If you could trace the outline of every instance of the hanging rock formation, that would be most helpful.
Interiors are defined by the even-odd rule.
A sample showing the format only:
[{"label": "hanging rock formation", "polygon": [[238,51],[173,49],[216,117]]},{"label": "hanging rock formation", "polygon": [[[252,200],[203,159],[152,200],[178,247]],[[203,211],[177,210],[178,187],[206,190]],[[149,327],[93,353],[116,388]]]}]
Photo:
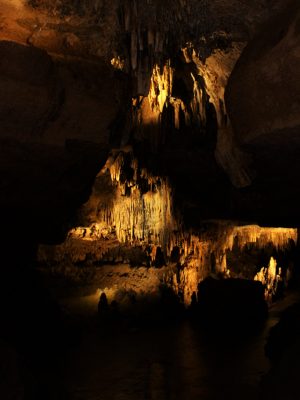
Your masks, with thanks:
[{"label": "hanging rock formation", "polygon": [[[276,293],[280,281],[287,283],[291,276],[292,258],[288,264],[287,259],[278,258],[281,265],[277,268],[275,258],[281,252],[289,252],[297,242],[297,229],[287,228],[263,228],[253,225],[238,226],[231,222],[216,221],[208,224],[201,232],[186,230],[183,225],[178,213],[174,210],[172,192],[166,178],[153,176],[139,166],[130,149],[128,148],[111,155],[104,167],[97,176],[92,194],[88,202],[82,207],[80,219],[83,225],[70,230],[66,241],[58,246],[39,246],[39,261],[41,265],[74,265],[87,261],[91,266],[110,262],[125,263],[132,262],[133,253],[138,251],[140,255],[136,265],[158,266],[169,265],[169,278],[165,280],[183,299],[185,303],[189,304],[193,293],[197,291],[198,284],[209,275],[216,275],[260,280],[266,286],[266,299],[271,300]],[[238,257],[250,246],[255,250],[254,254],[249,256],[250,266],[243,266]],[[269,267],[261,265],[261,253],[270,246],[272,255]],[[234,252],[233,256],[228,257],[228,252]],[[134,249],[130,254],[128,248]]]}]

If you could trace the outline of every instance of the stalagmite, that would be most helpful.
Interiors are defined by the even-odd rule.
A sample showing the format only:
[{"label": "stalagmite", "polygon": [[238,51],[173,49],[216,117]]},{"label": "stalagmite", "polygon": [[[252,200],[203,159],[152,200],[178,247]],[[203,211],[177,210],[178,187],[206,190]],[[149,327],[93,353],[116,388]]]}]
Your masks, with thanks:
[{"label": "stalagmite", "polygon": [[262,267],[260,271],[255,275],[254,280],[261,281],[265,288],[265,297],[267,301],[272,301],[272,296],[276,294],[278,287],[279,283],[284,281],[284,277],[282,274],[282,269],[277,267],[277,263],[275,259],[271,256],[270,261],[268,267]]}]

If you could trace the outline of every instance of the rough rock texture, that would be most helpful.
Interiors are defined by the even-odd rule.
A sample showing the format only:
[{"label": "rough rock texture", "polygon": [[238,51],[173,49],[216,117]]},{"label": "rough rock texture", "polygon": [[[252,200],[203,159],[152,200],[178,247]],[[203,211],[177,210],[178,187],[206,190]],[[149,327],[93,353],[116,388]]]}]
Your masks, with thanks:
[{"label": "rough rock texture", "polygon": [[[61,328],[59,314],[34,274],[28,272],[34,263],[38,243],[62,242],[69,229],[68,239],[58,247],[39,248],[40,259],[50,267],[68,270],[66,263],[96,267],[105,259],[112,262],[131,261],[131,267],[143,264],[142,273],[151,267],[163,267],[169,259],[172,268],[167,280],[187,305],[200,282],[209,272],[261,280],[271,295],[279,281],[287,281],[289,268],[284,252],[297,237],[296,230],[262,230],[258,226],[242,227],[231,222],[216,226],[202,221],[209,218],[236,219],[273,225],[299,226],[298,145],[298,71],[298,6],[296,2],[277,21],[267,24],[271,17],[287,7],[286,0],[65,0],[0,0],[0,168],[1,272],[0,301],[4,335],[27,349],[38,385],[36,398],[55,398],[55,377],[49,376],[49,368],[57,372]],[[96,177],[104,165],[112,148],[129,144],[135,149],[132,161]],[[76,228],[75,211],[88,200],[82,224]],[[247,254],[248,247],[253,248],[247,268],[240,267],[240,250]],[[245,45],[252,41],[232,74],[225,103],[224,95],[228,79]],[[44,354],[45,343],[52,343]],[[254,38],[262,27],[264,33]],[[173,210],[180,211],[180,219]]]},{"label": "rough rock texture", "polygon": [[257,280],[263,282],[266,298],[269,302],[286,286],[291,276],[294,257],[293,251],[297,240],[297,228],[263,228],[254,225],[246,226],[239,226],[232,222],[218,222],[202,224],[198,229],[189,230],[184,226],[180,217],[174,210],[171,188],[166,178],[154,176],[141,168],[128,147],[125,152],[113,154],[97,176],[92,193],[87,203],[82,207],[79,220],[81,225],[69,231],[67,239],[60,246],[39,246],[38,257],[40,265],[53,268],[54,272],[62,266],[90,265],[91,267],[111,263],[130,262],[133,267],[140,265],[160,267],[167,264],[175,268],[169,283],[175,292],[179,294],[185,303],[189,305],[193,292],[197,291],[197,284],[210,274]]},{"label": "rough rock texture", "polygon": [[[264,26],[261,32],[249,43],[235,67],[230,79],[226,94],[227,105],[231,120],[237,138],[242,144],[257,140],[262,136],[271,134],[268,140],[272,141],[272,132],[281,131],[284,136],[284,129],[299,127],[300,123],[299,111],[300,97],[300,75],[298,64],[300,49],[299,41],[300,7],[298,2],[292,2],[283,12]],[[273,140],[279,140],[276,136]]]},{"label": "rough rock texture", "polygon": [[[70,223],[77,208],[88,198],[94,178],[106,161],[110,146],[110,125],[119,111],[123,80],[115,79],[112,67],[101,59],[83,58],[87,51],[72,51],[78,42],[75,36],[65,34],[63,28],[42,31],[39,18],[45,18],[51,26],[50,16],[32,13],[21,1],[0,1],[0,161],[1,277],[0,291],[1,335],[7,348],[12,348],[26,364],[20,372],[22,379],[18,378],[18,370],[14,360],[1,351],[1,369],[6,383],[1,381],[0,398],[58,398],[56,391],[59,385],[58,360],[62,353],[63,330],[59,313],[53,300],[33,270],[37,242],[55,242],[63,240],[66,230],[65,225]],[[41,32],[46,33],[39,41],[35,35]]]},{"label": "rough rock texture", "polygon": [[[119,108],[119,104],[115,97],[118,84],[113,79],[113,73],[104,63],[66,58],[50,57],[45,51],[13,42],[1,41],[0,46],[1,61],[0,66],[1,98],[0,102],[1,128],[1,159],[0,163],[1,177],[1,208],[7,216],[7,209],[13,222],[14,214],[20,215],[31,210],[32,218],[47,219],[52,214],[61,215],[67,211],[72,213],[88,195],[91,184],[97,171],[105,161],[109,150],[109,125],[114,119]],[[44,229],[40,223],[39,229]]]},{"label": "rough rock texture", "polygon": [[241,202],[245,201],[245,210],[249,209],[248,214],[252,216],[251,205],[247,203],[246,197],[254,199],[260,203],[256,212],[257,216],[262,214],[269,219],[274,218],[276,209],[278,220],[299,220],[298,200],[299,196],[299,189],[297,184],[300,174],[298,163],[300,148],[299,112],[300,108],[299,37],[299,30],[300,12],[299,3],[292,1],[282,13],[265,25],[260,33],[249,43],[235,67],[229,81],[226,91],[226,102],[227,108],[234,132],[234,136],[245,151],[252,155],[252,170],[257,174],[247,194],[241,194]]}]

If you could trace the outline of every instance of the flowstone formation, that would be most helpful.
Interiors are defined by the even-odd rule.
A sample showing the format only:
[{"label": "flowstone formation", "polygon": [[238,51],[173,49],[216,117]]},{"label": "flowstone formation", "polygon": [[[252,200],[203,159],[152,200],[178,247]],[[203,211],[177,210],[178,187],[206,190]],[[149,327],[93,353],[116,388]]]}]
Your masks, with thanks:
[{"label": "flowstone formation", "polygon": [[[293,263],[293,250],[297,241],[297,229],[287,228],[264,228],[254,225],[240,226],[232,222],[212,221],[204,223],[199,231],[185,229],[179,212],[174,209],[172,190],[166,178],[153,176],[140,167],[130,148],[126,148],[111,155],[103,169],[98,174],[89,200],[81,209],[79,217],[81,225],[70,230],[64,243],[57,246],[40,246],[38,255],[40,265],[54,268],[64,266],[66,270],[70,267],[85,265],[89,268],[99,268],[99,274],[104,264],[124,264],[125,270],[129,263],[133,269],[150,268],[153,274],[160,278],[156,280],[157,290],[160,283],[169,286],[176,292],[186,305],[190,304],[193,293],[197,293],[198,284],[208,276],[231,277],[258,280],[265,286],[266,299],[272,301],[273,296],[287,285],[292,275]],[[122,283],[111,267],[110,274],[112,288],[117,284],[118,289],[122,289]],[[138,286],[137,281],[131,282],[126,278],[125,288],[135,290]],[[261,265],[267,260],[269,265]]]}]

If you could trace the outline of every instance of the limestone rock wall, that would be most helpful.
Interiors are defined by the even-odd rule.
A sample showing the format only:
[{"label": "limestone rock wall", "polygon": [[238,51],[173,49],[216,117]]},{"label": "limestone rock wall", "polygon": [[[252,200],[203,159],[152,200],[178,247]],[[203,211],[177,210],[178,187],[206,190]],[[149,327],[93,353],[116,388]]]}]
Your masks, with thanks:
[{"label": "limestone rock wall", "polygon": [[[166,281],[182,298],[187,305],[190,301],[193,292],[197,293],[198,283],[209,275],[228,277],[235,277],[259,280],[266,286],[266,298],[271,300],[281,282],[287,283],[291,276],[291,262],[286,258],[279,257],[280,253],[288,253],[297,242],[297,229],[289,228],[265,228],[254,225],[239,225],[232,222],[215,221],[206,224],[201,232],[186,230],[180,218],[174,209],[172,192],[166,178],[153,176],[140,168],[130,149],[112,154],[96,179],[93,192],[89,200],[82,208],[80,217],[82,225],[70,230],[65,242],[57,247],[39,246],[39,261],[41,265],[72,264],[85,263],[90,266],[111,263],[129,262],[135,266],[161,267],[169,264],[171,273]],[[249,265],[243,266],[238,257],[249,248],[255,249],[256,253],[250,257]],[[270,247],[272,256],[269,266],[261,265],[262,258],[256,256]],[[228,258],[228,253],[235,251],[235,257]],[[279,264],[277,269],[275,258],[278,258]],[[106,192],[102,190],[106,183]]]},{"label": "limestone rock wall", "polygon": [[[260,137],[285,128],[299,127],[299,114],[298,110],[300,87],[299,69],[297,63],[299,52],[299,29],[300,11],[298,2],[290,2],[285,11],[270,21],[247,47],[238,62],[231,76],[227,90],[227,102],[236,136],[241,143],[251,142]],[[275,95],[276,100],[272,101]]]}]

